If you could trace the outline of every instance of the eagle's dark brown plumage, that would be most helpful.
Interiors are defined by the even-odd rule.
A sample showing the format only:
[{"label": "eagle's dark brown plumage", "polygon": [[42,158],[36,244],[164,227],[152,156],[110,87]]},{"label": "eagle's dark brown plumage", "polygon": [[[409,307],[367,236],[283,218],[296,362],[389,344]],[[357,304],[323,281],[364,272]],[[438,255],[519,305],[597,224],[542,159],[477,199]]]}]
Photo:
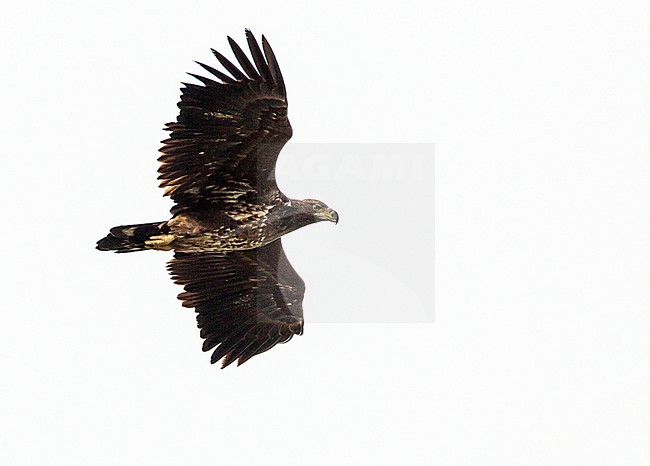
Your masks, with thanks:
[{"label": "eagle's dark brown plumage", "polygon": [[224,357],[223,367],[238,359],[239,364],[279,343],[283,343],[292,338],[294,334],[302,334],[303,328],[302,302],[305,289],[304,283],[286,258],[280,239],[259,248],[222,254],[190,253],[176,253],[168,267],[176,283],[183,285],[186,291],[178,296],[186,307],[195,307],[197,314],[198,326],[204,339],[203,350],[208,351],[219,345],[212,355],[211,361],[215,362]]},{"label": "eagle's dark brown plumage", "polygon": [[338,214],[318,200],[291,200],[278,189],[275,177],[275,165],[279,152],[293,134],[287,115],[287,101],[285,84],[275,56],[268,42],[262,35],[262,49],[250,31],[246,30],[247,41],[253,61],[249,60],[241,48],[229,36],[228,41],[240,68],[217,51],[211,50],[228,74],[201,63],[197,63],[211,74],[211,78],[190,74],[203,84],[183,83],[178,120],[165,126],[172,133],[162,144],[159,173],[162,186],[175,203],[170,221],[115,227],[97,243],[97,248],[121,253],[150,249],[175,250],[175,255],[168,265],[173,278],[186,289],[179,297],[185,307],[195,307],[205,351],[214,349],[212,363],[223,358],[223,367],[238,359],[239,364],[279,343],[285,342],[303,330],[302,305],[304,283],[289,263],[282,249],[280,236],[309,224],[325,220],[338,222]]}]

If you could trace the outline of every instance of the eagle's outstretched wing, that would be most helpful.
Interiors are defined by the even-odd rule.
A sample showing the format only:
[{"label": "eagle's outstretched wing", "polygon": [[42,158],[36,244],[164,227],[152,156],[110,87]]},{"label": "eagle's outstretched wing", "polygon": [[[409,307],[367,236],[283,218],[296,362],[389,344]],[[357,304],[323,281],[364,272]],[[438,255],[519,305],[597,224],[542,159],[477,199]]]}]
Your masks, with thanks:
[{"label": "eagle's outstretched wing", "polygon": [[293,134],[287,115],[287,102],[285,86],[277,61],[267,40],[262,35],[262,50],[250,30],[245,31],[254,66],[234,40],[227,38],[241,69],[215,50],[214,55],[231,76],[202,63],[198,63],[219,81],[191,74],[204,85],[184,83],[179,104],[180,112],[176,122],[165,125],[172,135],[163,142],[160,170],[161,185],[177,204],[172,213],[186,209],[213,208],[228,211],[243,203],[268,204],[282,196],[275,183],[275,165],[279,152]]},{"label": "eagle's outstretched wing", "polygon": [[208,351],[217,346],[210,359],[213,363],[223,358],[222,368],[238,359],[238,365],[278,344],[290,340],[294,334],[302,334],[303,328],[302,302],[305,289],[304,282],[289,263],[279,239],[258,249],[220,253],[176,253],[168,267],[174,281],[184,286],[185,291],[179,295],[184,307],[194,307],[197,313],[198,326],[204,339],[203,350]]}]

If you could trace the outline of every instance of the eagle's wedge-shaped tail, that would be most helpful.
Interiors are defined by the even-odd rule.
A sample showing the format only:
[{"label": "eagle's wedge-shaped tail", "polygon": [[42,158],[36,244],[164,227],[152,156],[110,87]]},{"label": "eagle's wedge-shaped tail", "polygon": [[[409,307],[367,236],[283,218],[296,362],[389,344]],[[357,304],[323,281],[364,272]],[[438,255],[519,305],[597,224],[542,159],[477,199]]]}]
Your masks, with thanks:
[{"label": "eagle's wedge-shaped tail", "polygon": [[146,245],[146,242],[155,236],[165,235],[169,233],[169,228],[166,221],[150,223],[120,226],[111,228],[109,234],[104,238],[100,239],[97,243],[96,249],[104,251],[114,251],[118,253],[122,253],[139,251],[151,248]]}]

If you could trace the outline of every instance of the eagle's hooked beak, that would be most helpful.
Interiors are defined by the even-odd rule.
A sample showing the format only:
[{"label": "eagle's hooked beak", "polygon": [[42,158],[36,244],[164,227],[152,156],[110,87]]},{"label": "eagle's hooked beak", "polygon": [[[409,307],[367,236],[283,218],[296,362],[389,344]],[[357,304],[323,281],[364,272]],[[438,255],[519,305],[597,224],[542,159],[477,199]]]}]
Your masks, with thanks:
[{"label": "eagle's hooked beak", "polygon": [[321,219],[334,222],[335,224],[338,223],[339,217],[337,212],[332,209],[328,209],[324,211],[323,211],[318,215]]}]

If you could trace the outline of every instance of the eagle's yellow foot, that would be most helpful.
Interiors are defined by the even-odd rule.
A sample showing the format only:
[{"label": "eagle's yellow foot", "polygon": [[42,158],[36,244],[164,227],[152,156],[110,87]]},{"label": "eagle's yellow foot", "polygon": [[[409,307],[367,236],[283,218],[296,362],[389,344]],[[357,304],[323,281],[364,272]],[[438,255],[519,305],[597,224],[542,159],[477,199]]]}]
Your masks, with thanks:
[{"label": "eagle's yellow foot", "polygon": [[150,239],[145,241],[145,245],[150,248],[161,250],[170,250],[173,248],[169,245],[176,239],[176,236],[169,234],[163,235],[157,235],[150,237]]}]

